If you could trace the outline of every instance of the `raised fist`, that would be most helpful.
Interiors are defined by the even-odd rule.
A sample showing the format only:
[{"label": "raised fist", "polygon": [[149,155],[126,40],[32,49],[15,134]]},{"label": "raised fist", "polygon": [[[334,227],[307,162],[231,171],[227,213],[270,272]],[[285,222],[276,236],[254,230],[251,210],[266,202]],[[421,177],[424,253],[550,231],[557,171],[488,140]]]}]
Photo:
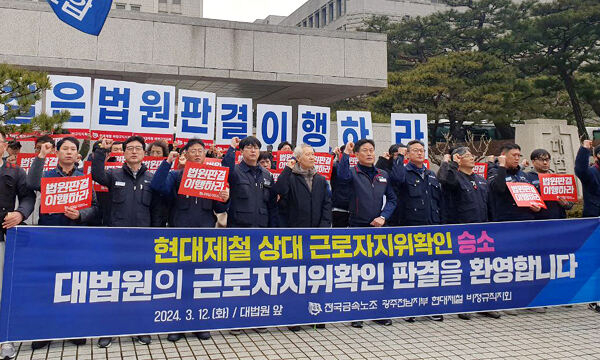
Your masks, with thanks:
[{"label": "raised fist", "polygon": [[113,139],[109,139],[105,138],[103,139],[102,139],[100,147],[104,149],[108,149],[109,150],[111,149],[114,142],[114,140]]},{"label": "raised fist", "polygon": [[348,142],[345,147],[344,152],[349,155],[353,153],[354,153],[354,146],[355,146],[353,142]]},{"label": "raised fist", "polygon": [[168,156],[167,161],[168,163],[172,164],[175,159],[179,157],[179,153],[176,151],[171,151]]},{"label": "raised fist", "polygon": [[499,166],[504,167],[506,166],[506,157],[504,155],[500,155],[498,158],[498,162]]},{"label": "raised fist", "polygon": [[451,155],[449,154],[444,154],[443,158],[443,162],[449,162],[451,159]]},{"label": "raised fist", "polygon": [[293,169],[296,163],[296,160],[295,159],[291,159],[287,162],[287,166],[291,169]]},{"label": "raised fist", "polygon": [[590,140],[584,140],[582,144],[583,147],[587,149],[592,149],[592,141]]},{"label": "raised fist", "polygon": [[49,154],[51,153],[53,149],[53,145],[50,143],[45,143],[41,145],[40,151],[38,157],[43,158],[44,158]]},{"label": "raised fist", "polygon": [[231,147],[234,147],[232,148],[237,149],[239,147],[240,141],[239,137],[234,137],[233,139],[232,137],[231,143]]}]

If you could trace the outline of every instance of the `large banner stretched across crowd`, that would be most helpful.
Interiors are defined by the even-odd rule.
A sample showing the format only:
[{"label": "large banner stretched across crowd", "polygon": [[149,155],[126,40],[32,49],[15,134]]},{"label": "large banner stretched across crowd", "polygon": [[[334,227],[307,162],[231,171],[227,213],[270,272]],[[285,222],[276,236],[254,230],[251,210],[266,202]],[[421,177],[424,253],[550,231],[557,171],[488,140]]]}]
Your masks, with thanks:
[{"label": "large banner stretched across crowd", "polygon": [[599,301],[600,238],[598,218],[415,227],[280,229],[108,228],[80,227],[18,227],[8,231],[2,299],[0,310],[0,342],[174,332],[321,323],[585,303]]}]

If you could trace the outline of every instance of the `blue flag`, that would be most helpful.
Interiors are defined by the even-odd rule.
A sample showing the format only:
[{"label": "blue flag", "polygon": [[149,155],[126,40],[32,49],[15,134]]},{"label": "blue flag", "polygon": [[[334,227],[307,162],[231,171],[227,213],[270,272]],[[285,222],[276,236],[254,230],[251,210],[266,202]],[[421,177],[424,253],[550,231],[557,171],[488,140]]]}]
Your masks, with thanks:
[{"label": "blue flag", "polygon": [[83,32],[97,36],[100,32],[104,24],[110,10],[112,4],[112,0],[47,0],[58,18],[69,25]]}]

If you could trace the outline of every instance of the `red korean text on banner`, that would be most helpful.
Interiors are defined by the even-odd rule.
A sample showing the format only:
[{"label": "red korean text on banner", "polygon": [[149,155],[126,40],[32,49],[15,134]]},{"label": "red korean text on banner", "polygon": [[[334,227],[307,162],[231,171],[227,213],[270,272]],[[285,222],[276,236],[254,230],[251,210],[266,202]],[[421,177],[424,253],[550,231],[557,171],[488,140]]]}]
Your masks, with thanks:
[{"label": "red korean text on banner", "polygon": [[222,159],[210,158],[205,158],[204,164],[207,165],[214,166],[218,166],[218,167],[222,166]]},{"label": "red korean text on banner", "polygon": [[[31,167],[36,156],[36,154],[28,153],[19,153],[17,156],[17,166],[20,167],[27,173]],[[45,161],[43,170],[46,171],[56,168],[58,161],[56,155],[52,154],[48,154],[45,159]]]},{"label": "red korean text on banner", "polygon": [[229,168],[225,167],[219,167],[190,162],[187,162],[183,174],[178,193],[181,195],[185,195],[204,198],[222,202],[219,193],[226,189],[228,180]]},{"label": "red korean text on banner", "polygon": [[283,170],[287,166],[287,162],[293,158],[294,157],[294,153],[293,152],[283,151],[275,151],[277,152],[273,152],[273,160],[276,162],[278,171],[279,170]]},{"label": "red korean text on banner", "polygon": [[279,177],[283,171],[284,170],[272,169],[268,169],[268,171],[272,174],[274,182],[278,182],[277,181]]},{"label": "red korean text on banner", "polygon": [[541,198],[546,201],[558,201],[559,197],[563,198],[568,201],[574,202],[578,201],[576,184],[574,175],[560,174],[539,174],[539,182]]},{"label": "red korean text on banner", "polygon": [[544,202],[538,192],[536,188],[532,185],[528,183],[512,182],[507,182],[506,184],[510,191],[518,207],[524,207],[537,206],[545,209],[547,208]]},{"label": "red korean text on banner", "polygon": [[128,132],[130,131],[125,132],[111,131],[93,130],[93,128],[90,132],[91,140],[95,140],[93,141],[99,140],[102,138],[111,139],[115,141],[124,141],[134,134],[133,132]]},{"label": "red korean text on banner", "polygon": [[[425,167],[428,169],[430,169],[430,164],[429,160],[425,159],[424,162]],[[406,159],[404,161],[404,165],[407,165],[409,161],[410,160]]]},{"label": "red korean text on banner", "polygon": [[350,154],[349,157],[349,163],[350,167],[353,167],[357,165],[358,163],[358,159],[355,154]]},{"label": "red korean text on banner", "polygon": [[140,136],[144,139],[146,144],[150,144],[157,141],[163,141],[169,143],[167,144],[172,144],[173,142],[173,135],[171,134],[163,134],[141,133],[135,133],[135,135]]},{"label": "red korean text on banner", "polygon": [[[93,190],[96,192],[108,192],[109,190],[108,188],[93,181]],[[121,168],[122,167],[122,163],[112,162],[108,162],[106,163],[105,164],[105,170]],[[91,176],[91,161],[85,161],[84,164],[83,171],[85,175],[90,174]]]},{"label": "red korean text on banner", "polygon": [[153,174],[157,171],[159,167],[162,162],[163,161],[167,159],[166,157],[159,157],[145,156],[142,161],[143,164],[147,167],[147,171],[148,171]]},{"label": "red korean text on banner", "polygon": [[91,175],[82,175],[84,176],[70,177],[41,178],[41,214],[64,213],[66,206],[73,207],[77,210],[91,207],[92,198],[92,182]]},{"label": "red korean text on banner", "polygon": [[326,180],[331,180],[333,165],[334,156],[330,154],[326,153],[315,153],[315,170],[326,178]]},{"label": "red korean text on banner", "polygon": [[487,174],[488,164],[486,163],[475,163],[475,165],[473,168],[473,172],[478,175],[482,176],[483,178],[487,179]]}]

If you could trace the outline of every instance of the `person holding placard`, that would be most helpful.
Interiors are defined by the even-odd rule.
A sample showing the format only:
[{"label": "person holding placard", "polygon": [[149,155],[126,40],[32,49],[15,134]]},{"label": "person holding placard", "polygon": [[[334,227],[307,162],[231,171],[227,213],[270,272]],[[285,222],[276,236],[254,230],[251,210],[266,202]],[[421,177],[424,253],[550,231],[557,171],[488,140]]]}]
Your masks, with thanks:
[{"label": "person holding placard", "polygon": [[[347,143],[337,170],[338,180],[349,190],[349,227],[382,227],[392,215],[397,203],[397,199],[390,183],[388,173],[375,167],[375,142],[370,139],[361,139],[355,144],[351,142]],[[358,160],[357,165],[351,169],[349,159],[351,153],[355,153]],[[382,319],[374,321],[379,324],[387,326],[392,324],[392,319]],[[353,321],[350,326],[362,329],[363,321]]]},{"label": "person holding placard", "polygon": [[[76,177],[85,175],[75,167],[78,157],[79,141],[72,137],[65,137],[56,144],[58,163],[56,168],[45,172],[43,171],[46,158],[54,149],[54,144],[50,142],[45,142],[41,143],[36,157],[35,157],[27,177],[27,186],[30,190],[37,191],[41,191],[42,178]],[[97,205],[95,194],[92,192],[92,200],[91,207],[78,210],[74,207],[70,206],[65,207],[64,213],[48,214],[43,214],[40,210],[39,225],[54,226],[79,226],[91,223],[100,215],[100,211]],[[31,343],[33,350],[42,348],[50,344],[50,341],[35,341]],[[70,341],[76,345],[82,345],[86,343],[86,339],[71,339]],[[91,189],[92,185],[90,182],[89,186]]]},{"label": "person holding placard", "polygon": [[521,154],[521,148],[516,144],[510,143],[502,146],[500,155],[497,160],[497,166],[488,170],[488,182],[490,189],[490,202],[492,221],[513,221],[534,220],[536,215],[542,208],[533,204],[529,207],[518,207],[509,189],[506,184],[509,182],[530,183],[530,181],[521,169],[519,165]]},{"label": "person holding placard", "polygon": [[[548,174],[553,172],[550,170],[551,155],[546,149],[536,149],[531,152],[530,158],[533,166],[533,171],[527,172],[526,175],[529,180],[541,194],[539,174]],[[535,219],[543,220],[546,219],[565,219],[567,216],[565,211],[572,208],[574,204],[559,196],[559,201],[550,201],[546,200],[545,203],[548,209],[542,209],[537,213],[535,215]]]},{"label": "person holding placard", "polygon": [[[114,227],[160,227],[164,222],[163,202],[159,194],[151,189],[151,183],[153,176],[142,162],[145,152],[145,140],[139,136],[131,136],[122,144],[121,148],[124,152],[125,162],[121,168],[105,170],[105,160],[107,153],[114,151],[116,147],[112,139],[102,139],[100,148],[95,151],[92,161],[92,177],[98,184],[108,187],[111,200],[111,210],[107,225]],[[98,347],[105,348],[110,346],[113,338],[105,337],[98,340]],[[147,335],[141,335],[137,337],[139,343],[146,345],[151,344],[151,337]]]},{"label": "person holding placard", "polygon": [[[575,162],[575,174],[580,180],[582,184],[583,190],[584,205],[583,208],[583,217],[596,217],[600,216],[600,144],[593,149],[591,140],[584,140],[577,154]],[[590,156],[594,156],[594,164],[590,166]]]},{"label": "person holding placard", "polygon": [[[151,188],[161,194],[172,202],[169,217],[168,223],[170,227],[214,228],[217,220],[216,214],[224,213],[228,210],[229,188],[220,192],[221,201],[184,195],[178,193],[182,180],[184,171],[180,169],[174,171],[170,171],[173,163],[179,156],[178,152],[172,150],[167,159],[163,161],[154,175],[151,184]],[[203,164],[205,159],[206,153],[205,145],[203,141],[199,139],[192,139],[187,142],[183,149],[185,155],[186,163],[194,163]],[[211,335],[209,331],[194,332],[194,335],[200,340],[205,340],[210,339]],[[167,340],[175,342],[184,337],[184,333],[172,333],[167,336]]]}]

